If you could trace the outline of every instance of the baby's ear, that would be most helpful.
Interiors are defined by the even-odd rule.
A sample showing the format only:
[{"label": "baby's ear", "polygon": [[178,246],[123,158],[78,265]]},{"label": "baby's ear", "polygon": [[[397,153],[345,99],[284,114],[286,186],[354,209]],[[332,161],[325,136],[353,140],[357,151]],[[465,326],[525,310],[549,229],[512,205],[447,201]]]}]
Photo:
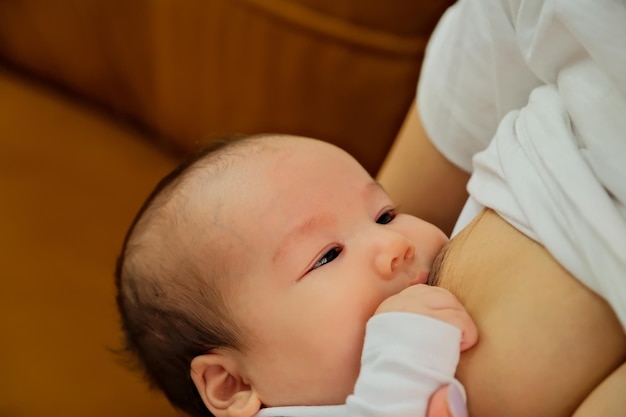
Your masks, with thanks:
[{"label": "baby's ear", "polygon": [[223,352],[214,352],[195,357],[191,363],[191,377],[206,407],[217,417],[251,417],[261,409],[261,401],[253,388],[244,382],[234,358]]}]

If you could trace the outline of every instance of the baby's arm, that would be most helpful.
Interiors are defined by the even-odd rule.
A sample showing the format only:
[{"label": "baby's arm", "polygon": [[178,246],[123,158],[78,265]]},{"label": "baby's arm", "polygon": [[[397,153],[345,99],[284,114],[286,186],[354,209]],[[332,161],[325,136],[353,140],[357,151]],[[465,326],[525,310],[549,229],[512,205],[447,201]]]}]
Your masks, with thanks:
[{"label": "baby's arm", "polygon": [[476,330],[474,324],[460,304],[450,293],[440,288],[419,285],[407,289],[383,302],[374,317],[368,322],[362,360],[361,372],[355,386],[354,394],[349,397],[346,403],[348,416],[422,417],[426,415],[430,398],[439,387],[451,383],[460,384],[453,379],[462,341],[468,348],[476,342]]}]

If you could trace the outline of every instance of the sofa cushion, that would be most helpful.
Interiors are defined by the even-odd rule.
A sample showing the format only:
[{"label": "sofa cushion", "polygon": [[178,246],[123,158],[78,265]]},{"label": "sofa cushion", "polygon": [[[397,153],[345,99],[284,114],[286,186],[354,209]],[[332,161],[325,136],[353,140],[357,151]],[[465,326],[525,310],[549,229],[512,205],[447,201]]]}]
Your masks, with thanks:
[{"label": "sofa cushion", "polygon": [[153,131],[162,140],[184,150],[194,149],[198,142],[229,133],[283,132],[320,138],[340,145],[356,156],[372,173],[376,171],[392,142],[412,99],[425,43],[439,16],[451,0],[364,2],[356,0],[216,0],[111,2],[107,0],[62,0],[53,2],[24,0],[0,2],[0,57],[79,93],[139,122]]},{"label": "sofa cushion", "polygon": [[132,128],[115,122],[98,111],[59,96],[56,92],[14,76],[0,68],[0,189],[2,193],[0,208],[0,328],[2,332],[0,347],[0,415],[8,417],[32,416],[43,417],[104,417],[179,416],[159,393],[149,391],[140,374],[126,370],[112,350],[120,348],[122,339],[114,298],[114,266],[126,230],[144,198],[160,177],[172,169],[176,161],[146,140]]}]

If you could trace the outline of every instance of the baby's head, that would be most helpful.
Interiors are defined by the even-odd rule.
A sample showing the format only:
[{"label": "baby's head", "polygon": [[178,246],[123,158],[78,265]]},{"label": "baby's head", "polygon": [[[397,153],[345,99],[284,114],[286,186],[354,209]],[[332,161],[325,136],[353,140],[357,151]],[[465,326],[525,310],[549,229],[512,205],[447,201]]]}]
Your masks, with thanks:
[{"label": "baby's head", "polygon": [[117,270],[118,301],[129,350],[136,355],[151,381],[164,391],[174,405],[194,416],[251,416],[263,406],[342,404],[352,391],[357,377],[366,323],[381,302],[416,282],[425,282],[433,260],[447,239],[439,229],[415,217],[395,213],[394,205],[384,191],[352,157],[335,146],[320,141],[288,136],[259,136],[234,141],[205,152],[164,179],[143,206],[127,237]]}]

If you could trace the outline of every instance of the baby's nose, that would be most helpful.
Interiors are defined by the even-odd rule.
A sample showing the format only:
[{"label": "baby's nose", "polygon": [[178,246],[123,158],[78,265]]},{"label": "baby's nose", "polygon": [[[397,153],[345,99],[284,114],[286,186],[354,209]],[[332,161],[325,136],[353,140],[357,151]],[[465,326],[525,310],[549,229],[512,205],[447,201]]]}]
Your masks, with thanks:
[{"label": "baby's nose", "polygon": [[405,266],[405,263],[413,261],[415,254],[415,249],[413,243],[402,236],[397,236],[396,238],[392,239],[385,243],[375,257],[375,267],[383,279],[389,279],[393,278],[395,274]]}]

